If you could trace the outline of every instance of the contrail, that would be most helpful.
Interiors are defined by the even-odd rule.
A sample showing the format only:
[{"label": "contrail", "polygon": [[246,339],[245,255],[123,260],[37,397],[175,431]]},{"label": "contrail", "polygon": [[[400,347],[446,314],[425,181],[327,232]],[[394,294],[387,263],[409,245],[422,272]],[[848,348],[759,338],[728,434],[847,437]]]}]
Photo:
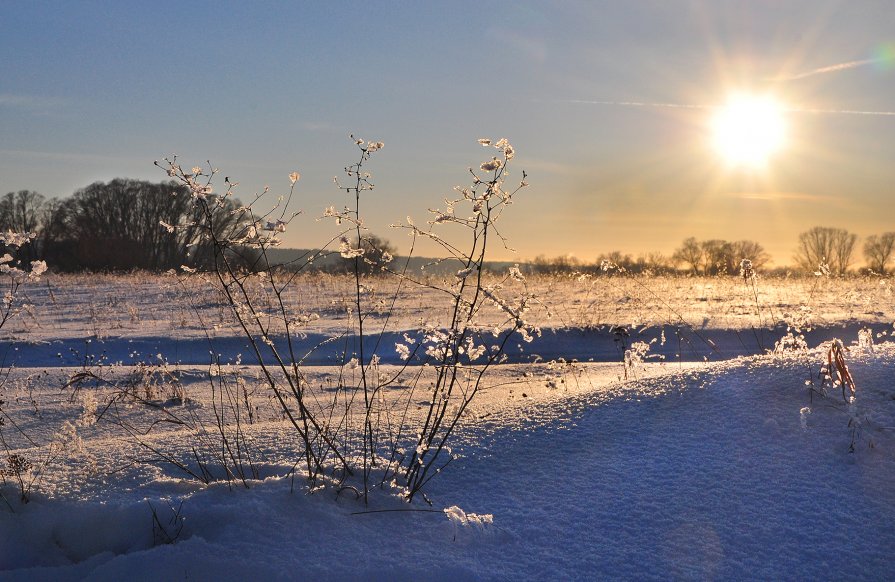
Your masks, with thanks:
[{"label": "contrail", "polygon": [[798,108],[791,108],[789,109],[784,109],[783,112],[791,112],[815,114],[832,114],[855,115],[884,116],[895,116],[895,111],[875,111],[822,109]]},{"label": "contrail", "polygon": [[786,75],[768,78],[767,81],[793,81],[802,79],[817,75],[836,72],[864,66],[877,63],[879,59],[866,59],[862,60],[858,60],[841,63],[818,68],[813,70],[793,75]]},{"label": "contrail", "polygon": [[566,103],[606,105],[615,106],[641,107],[660,108],[702,109],[711,109],[715,106],[694,104],[663,103],[647,102],[625,101],[610,101],[588,100],[580,100],[575,99],[562,101]]},{"label": "contrail", "polygon": [[[718,109],[724,106],[722,105],[689,104],[658,102],[616,101],[586,100],[574,99],[559,101],[563,103],[600,105],[630,107],[661,108],[692,109],[705,110]],[[784,108],[782,112],[789,113],[830,114],[876,116],[895,116],[895,111],[879,111],[836,109],[820,109],[791,107]]]}]

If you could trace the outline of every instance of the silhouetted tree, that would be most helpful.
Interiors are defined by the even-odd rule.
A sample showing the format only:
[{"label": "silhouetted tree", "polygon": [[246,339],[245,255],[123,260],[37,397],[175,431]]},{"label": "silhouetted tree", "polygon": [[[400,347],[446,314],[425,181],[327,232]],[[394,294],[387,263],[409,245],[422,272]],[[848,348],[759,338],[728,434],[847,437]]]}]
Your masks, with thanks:
[{"label": "silhouetted tree", "polygon": [[29,232],[36,233],[40,224],[40,213],[45,200],[44,196],[36,192],[28,190],[21,190],[17,192],[9,192],[0,199],[0,227],[4,230],[10,229],[16,232]]},{"label": "silhouetted tree", "polygon": [[865,242],[863,250],[869,268],[873,271],[880,274],[885,274],[887,265],[895,252],[895,232],[888,232],[879,236],[875,235],[869,236]]},{"label": "silhouetted tree", "polygon": [[702,249],[703,263],[703,274],[708,275],[720,275],[730,273],[732,250],[731,244],[727,241],[716,239],[703,241],[700,244]]},{"label": "silhouetted tree", "polygon": [[127,179],[115,179],[107,183],[97,182],[78,191],[63,203],[65,208],[61,215],[65,225],[65,238],[75,243],[75,257],[82,267],[93,269],[164,269],[179,265],[185,253],[183,242],[170,235],[160,223],[178,225],[190,216],[189,196],[183,187],[171,182],[157,184]]},{"label": "silhouetted tree", "polygon": [[[39,234],[41,223],[41,215],[45,200],[44,196],[36,192],[28,190],[21,190],[17,192],[9,192],[0,199],[0,230],[4,231],[11,230],[15,232]],[[22,246],[17,252],[17,257],[26,263],[41,257],[41,250],[39,244],[31,244]]]},{"label": "silhouetted tree", "polygon": [[815,227],[800,234],[796,253],[794,257],[798,265],[805,270],[814,271],[823,263],[827,265],[833,273],[840,275],[845,273],[850,265],[857,236],[843,229],[827,227]]},{"label": "silhouetted tree", "polygon": [[672,265],[671,259],[660,252],[657,251],[653,251],[638,257],[637,262],[641,267],[641,271],[649,270],[655,273],[660,273],[668,271]]},{"label": "silhouetted tree", "polygon": [[42,259],[47,261],[54,270],[69,271],[81,269],[76,254],[76,243],[71,237],[69,231],[68,214],[71,206],[56,197],[45,202],[40,213],[40,221],[41,225],[38,240]]},{"label": "silhouetted tree", "polygon": [[686,265],[694,274],[712,275],[738,274],[740,263],[743,259],[751,260],[754,268],[760,268],[767,264],[770,258],[768,254],[760,244],[754,241],[745,240],[733,242],[717,239],[698,241],[693,237],[684,240],[681,247],[676,250],[672,257],[673,263]]},{"label": "silhouetted tree", "polygon": [[672,259],[675,264],[683,264],[695,274],[699,274],[700,270],[703,265],[704,250],[695,237],[689,237],[683,241],[682,245],[672,254]]},{"label": "silhouetted tree", "polygon": [[763,269],[770,261],[770,256],[765,250],[762,245],[757,242],[748,240],[742,240],[733,242],[730,249],[732,261],[728,268],[728,272],[732,274],[738,274],[741,261],[746,258],[751,261],[753,269]]},{"label": "silhouetted tree", "polygon": [[566,273],[575,271],[581,268],[581,261],[572,255],[565,255],[549,258],[545,255],[538,255],[531,261],[531,268],[534,273],[546,274],[555,273]]}]

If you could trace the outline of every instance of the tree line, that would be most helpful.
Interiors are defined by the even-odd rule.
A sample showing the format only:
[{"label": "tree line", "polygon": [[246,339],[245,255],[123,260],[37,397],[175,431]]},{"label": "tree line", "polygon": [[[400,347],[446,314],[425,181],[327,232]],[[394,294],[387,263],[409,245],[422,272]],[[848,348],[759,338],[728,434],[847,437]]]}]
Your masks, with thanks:
[{"label": "tree line", "polygon": [[617,269],[633,273],[651,272],[657,274],[679,272],[711,276],[731,274],[739,274],[742,259],[750,260],[753,269],[762,269],[770,260],[770,256],[760,244],[754,241],[744,240],[734,242],[716,239],[699,241],[694,237],[689,237],[669,256],[656,251],[635,257],[631,255],[617,251],[601,254],[591,263],[583,262],[571,256],[557,257],[552,259],[542,256],[537,257],[530,263],[530,269],[536,272],[561,272],[565,271],[596,272],[613,271]]},{"label": "tree line", "polygon": [[[35,241],[18,252],[22,261],[45,260],[57,271],[146,269],[161,270],[187,265],[200,268],[213,262],[213,246],[198,230],[194,207],[186,188],[172,181],[158,183],[120,178],[107,182],[95,182],[64,199],[50,198],[29,190],[8,193],[0,199],[0,230],[35,233]],[[741,261],[748,258],[753,269],[763,269],[771,259],[760,243],[753,241],[699,240],[690,236],[669,256],[656,252],[636,257],[617,251],[603,254],[590,264],[569,256],[549,258],[540,255],[529,263],[528,270],[536,272],[576,271],[600,272],[610,266],[633,272],[686,272],[698,275],[739,275]],[[825,271],[837,275],[845,274],[853,267],[858,236],[843,229],[818,226],[799,234],[794,259],[798,268],[807,272]],[[863,252],[868,271],[886,275],[895,255],[895,231],[870,236],[864,241]],[[367,251],[364,264],[376,271],[384,256],[395,254],[395,248],[385,239],[370,234],[362,243]],[[239,200],[225,198],[220,202],[233,212],[218,212],[219,220],[233,222],[220,225],[222,230],[237,229]],[[334,261],[327,270],[344,270],[342,262]],[[178,225],[172,233],[163,225]]]},{"label": "tree line", "polygon": [[[186,187],[173,181],[155,183],[129,179],[115,179],[109,182],[97,182],[78,190],[70,197],[48,199],[39,193],[28,190],[8,193],[0,199],[0,231],[33,232],[37,238],[16,253],[22,261],[44,260],[56,271],[117,271],[138,269],[161,271],[185,265],[195,268],[210,268],[215,262],[213,241],[200,230],[199,210]],[[333,272],[347,272],[357,267],[362,273],[379,272],[396,252],[396,248],[383,238],[368,233],[359,243],[364,252],[360,264],[341,258],[338,251],[313,251],[318,267]],[[239,223],[247,218],[239,200],[219,197],[215,202],[223,208],[214,214],[216,233],[240,233],[246,226]],[[245,268],[262,268],[257,249],[236,245],[232,250]]]},{"label": "tree line", "polygon": [[[66,199],[46,198],[37,192],[26,190],[8,193],[0,199],[0,229],[37,234],[33,242],[18,253],[22,260],[45,260],[56,271],[93,270],[97,271],[138,269],[164,270],[185,264],[200,267],[214,259],[212,245],[199,232],[190,196],[184,187],[172,182],[155,183],[128,179],[115,179],[107,183],[97,182],[79,190]],[[239,205],[239,201],[223,199],[221,203],[235,210]],[[221,220],[236,220],[235,213],[221,212]],[[161,224],[178,225],[172,234]]]},{"label": "tree line", "polygon": [[[748,260],[753,270],[761,270],[770,263],[770,256],[760,243],[751,240],[731,241],[717,239],[703,240],[689,237],[669,256],[654,252],[636,257],[617,251],[598,256],[594,262],[585,262],[572,256],[547,257],[543,255],[536,257],[529,265],[530,270],[543,273],[554,272],[600,272],[608,265],[635,273],[647,272],[660,273],[679,272],[709,276],[741,274],[741,261]],[[858,236],[844,229],[818,226],[799,234],[794,259],[796,269],[803,272],[842,275],[850,271],[854,263]],[[869,235],[862,246],[867,272],[884,275],[891,272],[890,266],[895,258],[895,232],[887,232],[880,235]]]}]

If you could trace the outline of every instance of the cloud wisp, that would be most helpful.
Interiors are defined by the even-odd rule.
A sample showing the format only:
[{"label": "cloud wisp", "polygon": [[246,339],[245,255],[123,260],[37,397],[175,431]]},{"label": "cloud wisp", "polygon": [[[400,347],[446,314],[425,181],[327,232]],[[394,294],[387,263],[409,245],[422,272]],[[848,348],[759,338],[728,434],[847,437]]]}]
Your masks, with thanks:
[{"label": "cloud wisp", "polygon": [[28,95],[4,93],[0,93],[0,108],[7,108],[38,112],[42,112],[57,108],[64,104],[63,100],[56,98]]},{"label": "cloud wisp", "polygon": [[[619,101],[585,100],[581,99],[558,100],[559,103],[582,104],[628,107],[660,108],[693,109],[709,110],[723,107],[723,105],[689,104],[657,102]],[[838,109],[822,109],[798,107],[783,108],[784,113],[832,114],[875,116],[895,116],[895,111],[885,111]]]},{"label": "cloud wisp", "polygon": [[769,81],[782,82],[795,81],[815,76],[843,71],[874,64],[879,63],[878,59],[864,59],[845,62],[826,66],[800,73],[789,75],[784,75],[768,78]]}]

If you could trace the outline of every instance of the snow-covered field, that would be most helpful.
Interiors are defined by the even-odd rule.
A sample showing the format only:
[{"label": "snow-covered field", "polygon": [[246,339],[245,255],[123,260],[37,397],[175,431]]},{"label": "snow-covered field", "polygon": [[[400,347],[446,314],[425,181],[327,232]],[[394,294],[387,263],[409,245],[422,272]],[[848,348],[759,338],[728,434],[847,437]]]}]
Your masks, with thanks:
[{"label": "snow-covered field", "polygon": [[[891,279],[758,279],[754,288],[738,278],[529,277],[528,285],[544,305],[530,314],[543,333],[531,341],[512,341],[505,362],[493,368],[454,437],[455,460],[425,488],[426,498],[407,504],[389,484],[374,489],[366,504],[349,488],[332,485],[309,492],[295,469],[301,443],[262,383],[246,342],[216,290],[199,279],[138,274],[123,276],[55,276],[24,289],[28,307],[1,329],[4,461],[14,454],[32,465],[18,475],[7,465],[0,503],[0,580],[234,579],[399,580],[532,579],[891,579],[895,573],[895,344],[890,341],[895,310]],[[289,305],[302,323],[296,346],[311,353],[304,361],[309,390],[316,402],[341,401],[328,387],[355,343],[346,333],[354,279],[327,275],[301,275],[290,288]],[[373,280],[365,291],[370,323],[381,345],[391,346],[444,318],[438,294],[419,289],[395,294],[395,282]],[[231,378],[252,414],[238,427],[251,458],[247,482],[213,473],[219,429],[212,370]],[[839,387],[821,387],[821,372],[832,337],[842,340],[857,389],[854,401],[846,404]],[[425,396],[397,387],[383,395],[383,409],[424,410]],[[378,350],[384,375],[402,370],[401,354],[390,348]],[[209,484],[182,471],[177,464],[196,469],[208,460]],[[210,369],[210,351],[226,365]],[[21,502],[21,487],[28,486],[28,503]],[[788,350],[780,340],[793,330]],[[423,385],[429,370],[418,366]]]}]

